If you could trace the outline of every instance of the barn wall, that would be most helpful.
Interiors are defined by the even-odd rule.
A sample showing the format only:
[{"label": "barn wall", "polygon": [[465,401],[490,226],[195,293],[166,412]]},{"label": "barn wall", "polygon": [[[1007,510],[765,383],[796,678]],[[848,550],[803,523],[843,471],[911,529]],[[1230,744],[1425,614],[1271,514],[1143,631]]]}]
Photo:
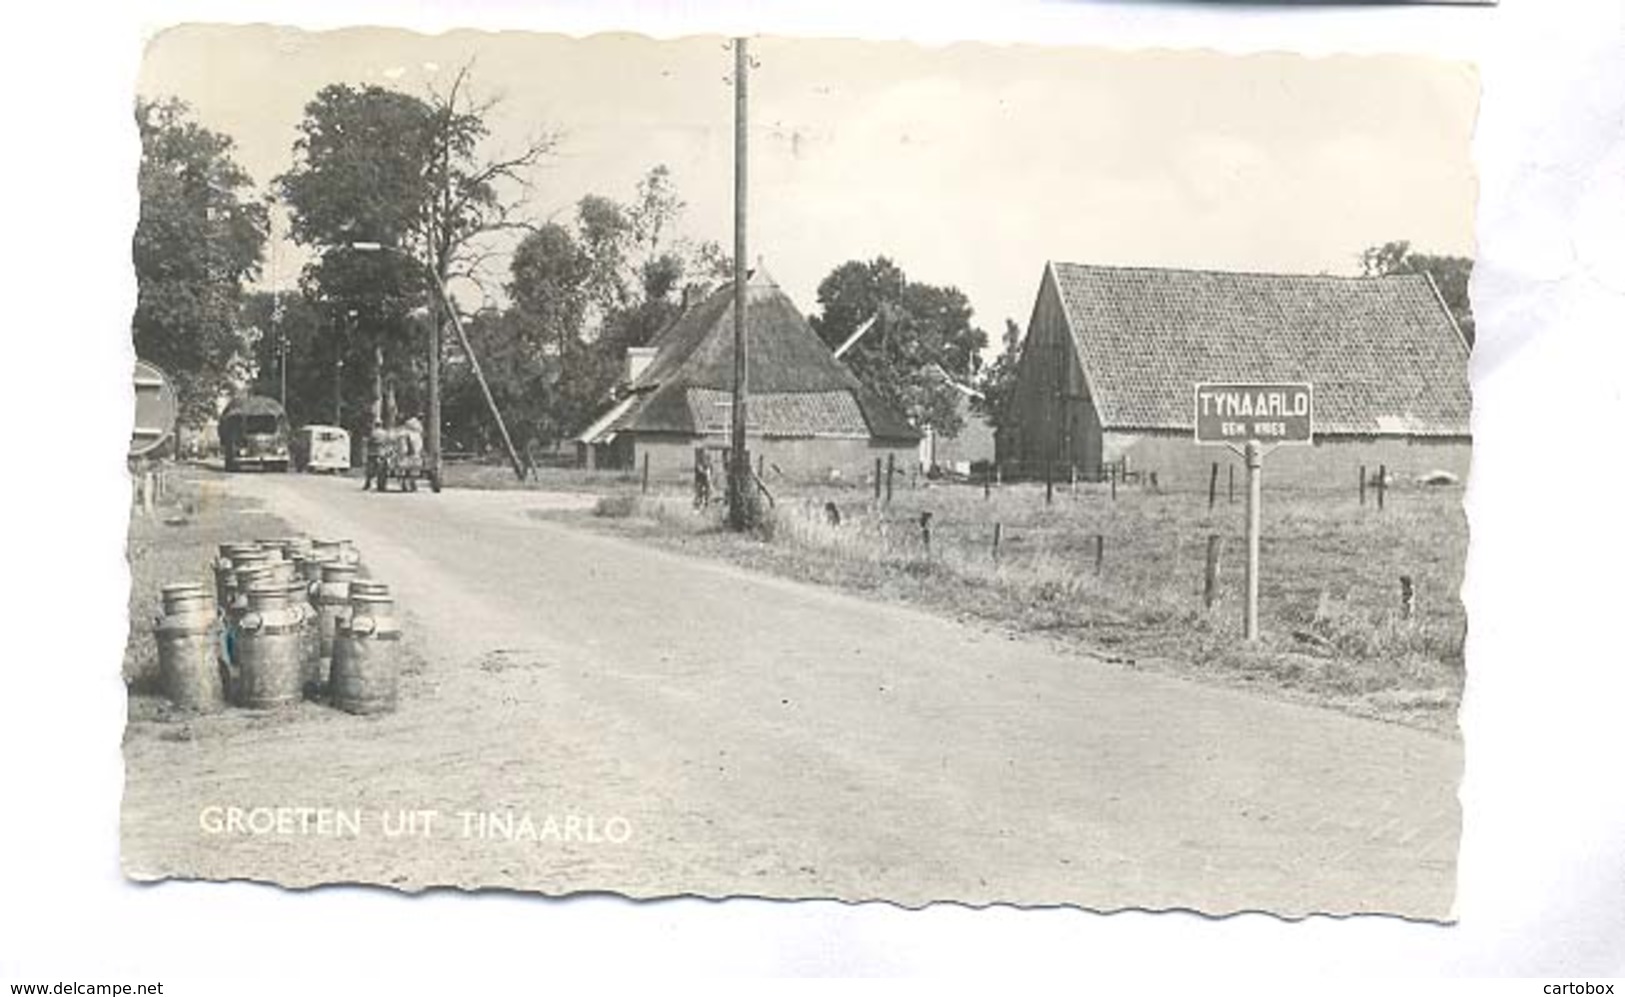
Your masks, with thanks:
[{"label": "barn wall", "polygon": [[1101,434],[1097,416],[1051,271],[1046,268],[1023,346],[1012,403],[1014,419],[1012,429],[1003,437],[999,459],[1011,474],[1040,475],[1045,462],[1053,461],[1059,466],[1075,465],[1091,469],[1101,464]]},{"label": "barn wall", "polygon": [[[883,444],[865,439],[771,438],[751,437],[748,441],[752,459],[764,458],[769,486],[780,477],[796,481],[829,480],[836,471],[842,481],[865,481],[872,474],[875,458],[885,461],[890,455],[901,474],[911,472],[918,458],[917,446],[911,443]],[[628,468],[641,472],[644,455],[648,454],[651,478],[663,481],[692,481],[695,448],[703,445],[712,451],[713,473],[720,476],[722,469],[720,452],[730,446],[728,438],[719,434],[707,437],[659,436],[644,434],[632,443],[633,456]]]},{"label": "barn wall", "polygon": [[[1463,440],[1438,441],[1422,439],[1356,437],[1327,439],[1310,446],[1283,446],[1267,454],[1263,465],[1269,487],[1357,490],[1361,464],[1374,477],[1382,465],[1405,483],[1431,470],[1446,470],[1465,482],[1470,463],[1471,443]],[[1234,464],[1239,489],[1245,466],[1241,458],[1222,446],[1197,446],[1187,431],[1150,434],[1107,431],[1103,436],[1105,462],[1113,463],[1126,458],[1129,471],[1157,472],[1159,485],[1165,490],[1206,490],[1213,461],[1220,464],[1220,489],[1226,488],[1229,464]]]}]

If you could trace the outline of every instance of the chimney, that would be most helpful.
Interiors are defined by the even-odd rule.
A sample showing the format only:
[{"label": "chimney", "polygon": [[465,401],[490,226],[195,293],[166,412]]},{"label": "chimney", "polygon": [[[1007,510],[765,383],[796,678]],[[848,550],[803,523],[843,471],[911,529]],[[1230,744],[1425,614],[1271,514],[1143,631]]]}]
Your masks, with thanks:
[{"label": "chimney", "polygon": [[629,385],[634,383],[648,367],[657,353],[657,348],[652,346],[628,347],[626,353],[625,381]]}]

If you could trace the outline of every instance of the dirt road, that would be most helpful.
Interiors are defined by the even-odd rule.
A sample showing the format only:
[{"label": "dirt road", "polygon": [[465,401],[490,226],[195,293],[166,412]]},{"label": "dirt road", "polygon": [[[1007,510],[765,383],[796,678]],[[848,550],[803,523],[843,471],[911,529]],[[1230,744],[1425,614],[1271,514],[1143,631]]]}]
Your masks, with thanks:
[{"label": "dirt road", "polygon": [[[272,475],[217,478],[314,535],[352,537],[374,576],[392,583],[428,664],[408,679],[399,714],[360,720],[311,703],[282,716],[197,719],[179,731],[133,730],[126,748],[125,865],[131,875],[261,879],[294,885],[363,880],[414,889],[439,884],[657,895],[883,898],[911,905],[936,900],[1298,913],[1379,911],[1442,919],[1450,910],[1458,833],[1459,744],[1425,733],[1144,673],[890,605],[683,558],[538,520],[529,511],[581,500],[519,491],[363,495],[355,481]],[[407,824],[400,810],[433,813]]]}]

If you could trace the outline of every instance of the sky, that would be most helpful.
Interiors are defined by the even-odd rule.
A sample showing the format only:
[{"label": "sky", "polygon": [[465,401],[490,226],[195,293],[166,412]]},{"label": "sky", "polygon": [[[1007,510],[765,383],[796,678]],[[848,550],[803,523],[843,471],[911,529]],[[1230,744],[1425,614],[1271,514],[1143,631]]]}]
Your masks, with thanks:
[{"label": "sky", "polygon": [[[1025,326],[1047,260],[1255,271],[1354,273],[1362,248],[1400,238],[1427,252],[1473,256],[1474,175],[1470,155],[1479,81],[1467,65],[1412,57],[1259,55],[1050,47],[758,38],[751,40],[749,258],[759,260],[805,313],[815,312],[817,282],[845,260],[889,256],[915,280],[960,287],[995,345],[1007,316]],[[328,82],[373,83],[419,94],[445,87],[459,67],[472,61],[475,94],[501,99],[489,115],[491,152],[512,151],[542,132],[560,134],[559,152],[534,173],[528,211],[532,220],[567,219],[576,201],[590,192],[630,200],[637,180],[656,164],[666,164],[686,205],[681,232],[732,247],[732,55],[722,37],[658,41],[634,35],[564,36],[513,32],[428,35],[374,28],[316,33],[270,26],[190,26],[169,29],[150,42],[136,87],[143,97],[177,96],[192,105],[200,122],[235,139],[238,160],[262,187],[293,164],[292,146],[305,103]],[[285,240],[282,224],[261,283],[291,287],[306,254]],[[471,285],[454,289],[466,309],[483,303]],[[488,275],[500,285],[506,264],[499,260]]]}]

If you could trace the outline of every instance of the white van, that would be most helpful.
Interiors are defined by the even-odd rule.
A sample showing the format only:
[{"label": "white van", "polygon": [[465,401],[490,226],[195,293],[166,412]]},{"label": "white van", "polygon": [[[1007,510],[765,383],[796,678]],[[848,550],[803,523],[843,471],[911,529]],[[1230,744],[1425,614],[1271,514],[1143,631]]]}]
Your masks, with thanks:
[{"label": "white van", "polygon": [[307,472],[347,472],[350,468],[350,434],[342,428],[323,425],[304,425],[297,431],[294,441],[294,455],[295,465],[299,470]]}]

